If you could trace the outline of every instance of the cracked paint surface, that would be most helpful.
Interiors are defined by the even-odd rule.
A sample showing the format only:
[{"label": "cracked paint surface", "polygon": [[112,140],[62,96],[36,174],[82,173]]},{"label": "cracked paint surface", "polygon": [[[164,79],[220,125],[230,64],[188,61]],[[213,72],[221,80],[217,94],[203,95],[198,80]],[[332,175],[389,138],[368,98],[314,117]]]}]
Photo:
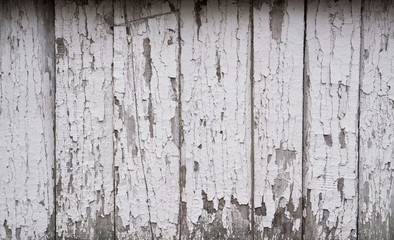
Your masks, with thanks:
[{"label": "cracked paint surface", "polygon": [[360,33],[360,20],[361,6],[360,1],[309,1],[307,8],[307,21],[305,66],[306,70],[305,83],[305,111],[304,127],[306,131],[305,137],[304,188],[305,207],[304,211],[305,225],[305,235],[306,239],[325,238],[332,238],[355,239],[357,229],[357,170],[358,154],[357,141],[359,74]]},{"label": "cracked paint surface", "polygon": [[219,238],[249,238],[251,233],[250,224],[250,199],[251,195],[250,152],[251,139],[250,126],[250,54],[249,11],[250,7],[248,1],[189,1],[180,3],[182,50],[181,54],[182,96],[182,119],[184,140],[182,146],[182,168],[186,179],[181,183],[183,211],[181,216],[182,232],[182,239]]},{"label": "cracked paint surface", "polygon": [[114,201],[113,182],[113,161],[112,120],[113,116],[112,95],[112,62],[113,34],[108,20],[113,14],[111,1],[107,0],[97,3],[93,1],[79,1],[73,2],[61,0],[56,0],[55,5],[56,68],[56,214],[56,226],[57,236],[63,238],[113,238],[113,220]]},{"label": "cracked paint surface", "polygon": [[0,142],[0,239],[26,239],[33,236],[37,238],[53,237],[54,231],[53,215],[54,211],[53,172],[54,152],[53,117],[54,106],[53,102],[54,96],[54,54],[52,49],[54,32],[49,22],[53,21],[53,6],[43,1],[30,2],[24,1],[3,1],[0,13]]},{"label": "cracked paint surface", "polygon": [[[116,224],[117,238],[126,239],[130,237],[144,239],[170,239],[177,236],[177,231],[179,204],[179,181],[178,98],[178,68],[177,19],[175,14],[171,13],[165,15],[133,21],[126,26],[115,26],[115,38],[114,73],[115,86],[114,90],[115,102],[115,157],[116,179]],[[120,25],[130,21],[129,13],[134,7],[119,0],[115,9],[115,25]],[[159,6],[152,4],[151,12],[159,12]]]},{"label": "cracked paint surface", "polygon": [[254,102],[254,155],[255,169],[254,173],[255,185],[254,197],[255,205],[255,239],[301,239],[302,221],[302,129],[303,107],[303,57],[304,35],[304,1],[283,1],[277,0],[258,3],[254,5],[254,90],[253,94]]},{"label": "cracked paint surface", "polygon": [[394,5],[392,1],[316,0],[304,1],[256,0],[251,3],[245,0],[152,0],[148,1],[106,0],[56,0],[54,5],[45,0],[27,1],[1,2],[0,30],[0,239],[58,238],[67,239],[251,239],[278,239],[390,239],[394,234],[394,201],[393,186],[394,130],[393,45]]},{"label": "cracked paint surface", "polygon": [[359,234],[359,239],[391,239],[394,235],[394,193],[393,188],[394,180],[393,176],[394,164],[394,52],[394,3],[389,1],[365,1],[363,15],[363,44],[361,61],[362,71],[360,99],[360,184]]}]

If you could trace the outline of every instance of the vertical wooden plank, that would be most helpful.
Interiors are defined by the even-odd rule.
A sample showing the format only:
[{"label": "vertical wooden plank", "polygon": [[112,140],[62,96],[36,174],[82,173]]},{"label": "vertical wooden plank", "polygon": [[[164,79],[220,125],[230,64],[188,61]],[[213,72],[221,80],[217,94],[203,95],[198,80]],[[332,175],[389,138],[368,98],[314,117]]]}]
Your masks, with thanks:
[{"label": "vertical wooden plank", "polygon": [[52,26],[54,15],[52,4],[46,1],[24,1],[2,1],[0,12],[0,168],[0,239],[50,238],[54,236],[54,181],[53,177],[54,155],[54,136],[53,132],[54,118],[54,34]]},{"label": "vertical wooden plank", "polygon": [[[164,15],[139,19],[129,19],[129,14],[134,6],[127,1],[117,1],[115,8],[115,53],[114,57],[115,105],[115,157],[116,179],[116,236],[121,239],[171,239],[177,236],[179,201],[179,156],[178,87],[178,31],[176,14],[170,12]],[[151,12],[160,11],[152,7]]]},{"label": "vertical wooden plank", "polygon": [[275,0],[267,2],[256,1],[253,9],[254,27],[254,118],[255,124],[254,128],[255,190],[254,194],[255,206],[255,239],[301,239],[302,225],[302,130],[303,108],[303,57],[304,35],[304,1],[286,1]]},{"label": "vertical wooden plank", "polygon": [[110,26],[113,21],[113,14],[112,1],[108,0],[97,2],[92,0],[88,1],[77,1],[55,0],[56,66],[56,167],[56,192],[57,207],[56,218],[57,236],[61,238],[79,238],[83,239],[112,238],[114,225],[113,216],[114,205],[113,180],[113,163],[112,118],[113,110],[112,83],[113,33]]},{"label": "vertical wooden plank", "polygon": [[181,2],[181,30],[182,50],[181,54],[182,94],[182,114],[184,141],[182,147],[182,174],[186,177],[181,179],[182,194],[182,239],[222,239],[226,238],[246,239],[251,237],[250,201],[251,197],[251,175],[250,154],[251,150],[250,107],[250,65],[249,1],[218,1],[214,0],[202,1],[189,1]]},{"label": "vertical wooden plank", "polygon": [[305,106],[305,163],[304,176],[305,218],[305,239],[328,238],[356,238],[357,226],[357,172],[358,154],[357,141],[359,74],[360,33],[360,1],[349,1],[345,0],[333,1],[308,1],[307,11],[306,52]]},{"label": "vertical wooden plank", "polygon": [[394,1],[376,1],[368,0],[364,2],[362,34],[363,38],[360,102],[360,179],[359,188],[360,192],[359,211],[359,239],[392,239],[394,235],[394,180],[393,175],[394,165],[393,161],[394,157],[394,24]]}]

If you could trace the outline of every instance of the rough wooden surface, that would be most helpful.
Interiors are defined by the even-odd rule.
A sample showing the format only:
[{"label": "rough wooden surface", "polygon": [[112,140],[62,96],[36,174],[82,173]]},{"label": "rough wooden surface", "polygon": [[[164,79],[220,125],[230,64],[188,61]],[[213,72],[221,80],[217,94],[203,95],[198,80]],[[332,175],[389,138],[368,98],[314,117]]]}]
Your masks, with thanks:
[{"label": "rough wooden surface", "polygon": [[53,174],[54,152],[53,115],[54,111],[54,55],[53,46],[54,42],[53,15],[53,6],[45,1],[2,1],[0,12],[0,239],[21,239],[53,237],[54,231],[54,186]]},{"label": "rough wooden surface", "polygon": [[[178,98],[178,35],[176,14],[172,13],[155,17],[140,19],[130,19],[129,14],[133,8],[128,1],[120,2],[115,6],[115,47],[114,65],[115,87],[115,135],[116,147],[115,151],[116,161],[116,223],[117,237],[123,239],[135,238],[142,239],[171,239],[177,236],[179,201],[179,183]],[[151,4],[150,12],[159,12],[158,8],[155,4]]]},{"label": "rough wooden surface", "polygon": [[275,1],[261,2],[257,1],[254,5],[253,13],[254,21],[254,90],[253,94],[254,102],[254,159],[255,169],[254,173],[255,185],[254,189],[255,225],[255,239],[301,239],[302,223],[302,130],[303,108],[303,57],[304,35],[304,1]]},{"label": "rough wooden surface", "polygon": [[361,63],[362,68],[361,75],[360,110],[360,177],[359,194],[360,198],[359,223],[359,239],[392,239],[394,235],[394,180],[393,176],[394,164],[394,52],[394,1],[373,1],[369,0],[364,2],[362,37],[363,35],[363,43]]},{"label": "rough wooden surface", "polygon": [[305,219],[304,226],[306,239],[329,238],[355,238],[357,234],[357,211],[358,207],[357,190],[357,174],[358,152],[357,144],[359,75],[360,32],[360,20],[361,6],[360,1],[308,1],[306,25],[306,42],[305,65],[306,70],[305,83],[305,113],[304,126],[306,139],[305,144],[304,175]]},{"label": "rough wooden surface", "polygon": [[113,33],[111,29],[113,18],[112,1],[106,0],[96,3],[96,1],[74,1],[56,0],[55,5],[56,68],[56,216],[56,229],[58,237],[67,238],[112,238],[114,229],[113,154],[113,133],[112,72],[113,50]]},{"label": "rough wooden surface", "polygon": [[394,105],[393,48],[394,4],[392,0],[326,0],[291,1],[281,0],[146,0],[8,1],[0,3],[0,239],[131,239],[356,239],[391,239],[394,235],[393,159],[394,155]]},{"label": "rough wooden surface", "polygon": [[180,180],[183,189],[182,202],[182,225],[182,238],[189,239],[205,239],[224,238],[247,239],[251,235],[250,220],[251,193],[250,154],[251,150],[250,111],[250,78],[249,11],[250,7],[248,1],[189,1],[182,1],[180,12],[182,48],[181,56],[182,92],[182,116],[184,140],[182,147],[182,168],[185,178]]}]

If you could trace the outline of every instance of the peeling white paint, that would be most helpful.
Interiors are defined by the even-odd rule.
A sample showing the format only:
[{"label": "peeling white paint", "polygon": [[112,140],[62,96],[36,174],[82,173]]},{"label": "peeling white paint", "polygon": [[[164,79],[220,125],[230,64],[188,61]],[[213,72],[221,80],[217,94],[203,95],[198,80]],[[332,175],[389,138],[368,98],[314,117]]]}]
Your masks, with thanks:
[{"label": "peeling white paint", "polygon": [[113,35],[110,24],[113,16],[112,1],[108,0],[102,1],[98,4],[94,1],[75,1],[56,0],[55,5],[56,68],[56,193],[57,207],[56,222],[57,237],[66,237],[95,238],[113,236],[113,211],[114,207],[113,178],[113,159],[112,122],[113,117],[112,88]]},{"label": "peeling white paint", "polygon": [[256,3],[253,10],[254,24],[254,119],[255,123],[254,130],[254,152],[255,170],[254,174],[255,184],[254,190],[255,212],[255,239],[274,239],[301,238],[302,202],[302,130],[303,108],[303,57],[304,35],[304,1],[273,1],[269,3]]},{"label": "peeling white paint", "polygon": [[305,126],[306,133],[304,178],[305,216],[305,237],[309,239],[338,237],[342,239],[355,238],[357,229],[357,168],[358,156],[357,141],[359,74],[360,33],[360,18],[361,6],[360,1],[340,1],[334,2],[310,1],[307,6],[306,59],[306,87]]},{"label": "peeling white paint", "polygon": [[[127,9],[123,9],[124,5],[120,3],[115,7],[115,25],[122,25],[128,22],[129,30],[124,26],[115,26],[115,54],[114,59],[115,101],[115,139],[116,143],[115,166],[117,170],[116,188],[117,236],[122,239],[127,239],[131,237],[140,239],[159,238],[169,239],[177,236],[178,215],[179,207],[179,188],[178,109],[178,42],[177,19],[175,13],[130,22],[129,15],[123,13],[133,10],[132,5],[125,4]],[[155,5],[151,9],[154,13]]]},{"label": "peeling white paint", "polygon": [[360,186],[359,235],[360,239],[391,239],[394,235],[394,180],[393,176],[394,164],[394,50],[394,3],[374,1],[365,1],[363,16],[363,45],[361,62],[362,66],[360,101]]},{"label": "peeling white paint", "polygon": [[48,236],[53,236],[53,225],[54,199],[53,184],[54,142],[53,129],[54,70],[53,65],[54,61],[53,44],[53,31],[48,24],[51,20],[51,15],[45,13],[50,12],[51,6],[40,1],[34,3],[26,1],[4,1],[0,10],[0,131],[0,239],[25,239],[29,237],[44,238]]},{"label": "peeling white paint", "polygon": [[250,122],[250,83],[249,8],[249,1],[209,1],[184,1],[181,5],[181,22],[182,52],[181,56],[182,92],[182,116],[184,140],[182,147],[182,163],[186,170],[186,177],[182,199],[186,204],[184,224],[188,224],[183,236],[193,238],[207,238],[222,237],[247,238],[250,233],[250,201],[251,195],[250,152],[251,139]]},{"label": "peeling white paint", "polygon": [[[0,21],[0,239],[59,238],[118,239],[250,239],[253,230],[255,239],[365,239],[390,239],[394,234],[393,160],[394,156],[394,46],[394,5],[391,1],[356,0],[321,1],[309,0],[305,9],[304,1],[256,0],[252,9],[248,0],[126,1],[58,0],[52,5],[40,0],[34,1],[2,1]],[[251,219],[252,198],[255,218]]]}]

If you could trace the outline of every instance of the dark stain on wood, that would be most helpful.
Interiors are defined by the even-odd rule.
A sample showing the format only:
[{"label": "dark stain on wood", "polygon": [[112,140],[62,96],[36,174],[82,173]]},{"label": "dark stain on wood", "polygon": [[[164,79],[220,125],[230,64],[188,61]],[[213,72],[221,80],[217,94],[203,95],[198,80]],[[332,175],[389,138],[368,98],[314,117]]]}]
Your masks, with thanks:
[{"label": "dark stain on wood", "polygon": [[346,138],[346,133],[344,129],[342,128],[340,133],[339,136],[339,142],[341,146],[341,150],[342,149],[346,148],[346,140],[345,142]]},{"label": "dark stain on wood", "polygon": [[342,202],[344,199],[344,191],[343,193],[344,185],[344,178],[340,178],[339,180],[338,178],[337,187],[337,188],[340,193]]},{"label": "dark stain on wood", "polygon": [[6,232],[6,235],[7,239],[12,239],[12,231],[9,227],[7,223],[7,219],[6,221],[5,219],[3,225]]},{"label": "dark stain on wood", "polygon": [[[145,58],[145,61],[144,76],[146,84],[149,88],[151,90],[152,68],[151,50],[150,39],[148,38],[144,38],[143,43],[143,54]],[[149,95],[148,106],[148,113],[149,127],[150,137],[153,138],[154,136],[153,126],[154,124],[154,116],[152,100],[152,95],[150,91]]]},{"label": "dark stain on wood", "polygon": [[96,222],[94,236],[95,234],[94,239],[104,240],[105,239],[114,239],[114,227],[113,218],[112,214],[109,214],[105,215],[101,213],[97,212],[96,215]]},{"label": "dark stain on wood", "polygon": [[202,190],[202,194],[201,192],[203,203],[203,209],[207,211],[209,215],[210,214],[215,213],[216,211],[214,207],[214,205],[213,201],[209,201],[207,198],[207,194]]},{"label": "dark stain on wood", "polygon": [[65,42],[64,38],[57,38],[56,40],[57,52],[57,56],[59,57],[63,57],[68,55],[68,50],[66,46],[66,40]]},{"label": "dark stain on wood", "polygon": [[[281,143],[280,148],[275,149],[276,157],[275,164],[282,169],[283,169],[283,171],[287,170],[288,166],[292,166],[293,164],[293,162],[296,158],[296,151],[294,150],[283,149],[283,147]],[[269,158],[271,157],[269,156],[268,156]]]},{"label": "dark stain on wood", "polygon": [[266,216],[267,211],[266,207],[263,196],[262,198],[261,207],[255,208],[255,215],[258,216]]},{"label": "dark stain on wood", "polygon": [[272,3],[272,7],[270,13],[269,12],[270,18],[270,29],[272,34],[272,38],[276,40],[279,43],[281,41],[281,37],[283,21],[284,16],[286,7],[287,7],[287,1],[283,0],[276,0]]},{"label": "dark stain on wood", "polygon": [[199,31],[202,24],[201,17],[201,12],[203,8],[202,9],[203,5],[205,8],[207,5],[207,0],[198,0],[195,2],[194,11],[195,21],[197,25],[197,38],[199,41]]},{"label": "dark stain on wood", "polygon": [[199,171],[199,163],[196,161],[194,161],[194,165],[193,168],[194,172],[195,172]]},{"label": "dark stain on wood", "polygon": [[220,60],[220,56],[217,50],[216,53],[216,74],[219,84],[221,81],[221,73],[222,75],[221,70]]},{"label": "dark stain on wood", "polygon": [[303,230],[304,234],[303,238],[306,239],[317,239],[317,231],[316,216],[313,214],[311,201],[317,201],[317,199],[311,199],[311,189],[307,189],[307,195],[305,198],[304,203],[304,207],[305,215],[303,219]]},{"label": "dark stain on wood", "polygon": [[332,147],[332,142],[333,144],[332,139],[332,135],[330,134],[324,134],[323,137],[324,135],[324,139],[327,146]]}]

